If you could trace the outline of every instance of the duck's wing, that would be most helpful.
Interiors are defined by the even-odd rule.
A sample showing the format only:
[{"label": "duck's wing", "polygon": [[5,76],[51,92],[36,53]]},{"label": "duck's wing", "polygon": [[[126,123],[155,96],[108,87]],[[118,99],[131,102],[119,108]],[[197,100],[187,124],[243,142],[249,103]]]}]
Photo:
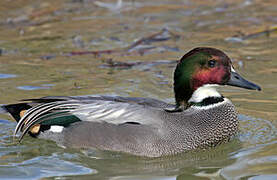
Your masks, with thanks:
[{"label": "duck's wing", "polygon": [[[38,99],[29,99],[30,103],[22,103],[4,106],[9,113],[18,120],[18,123],[15,130],[15,134],[20,130],[23,132],[20,139],[37,124],[45,128],[53,125],[68,126],[72,123],[79,121],[102,122],[116,124],[121,124],[128,123],[141,125],[158,124],[157,119],[159,119],[159,112],[164,110],[162,109],[171,105],[161,101],[153,99],[141,98],[132,98],[105,96],[86,96],[64,97],[45,97]],[[24,116],[22,112],[26,110]]]},{"label": "duck's wing", "polygon": [[87,95],[85,96],[48,96],[37,99],[25,99],[25,101],[29,101],[41,103],[51,102],[58,101],[72,100],[85,101],[94,101],[98,100],[101,101],[116,102],[120,102],[132,104],[137,104],[145,106],[149,106],[159,108],[175,107],[174,105],[166,103],[166,102],[151,98],[133,97],[110,96],[100,95]]},{"label": "duck's wing", "polygon": [[[149,107],[153,111],[158,110],[162,110],[165,108],[172,107],[173,105],[166,103],[162,101],[151,98],[130,97],[110,96],[64,96],[66,97],[58,96],[52,96],[48,97],[44,97],[39,99],[29,99],[31,102],[41,104],[46,104],[53,105],[50,103],[56,104],[58,108],[60,104],[64,104],[63,107],[71,108],[71,106],[75,106],[70,109],[70,113],[78,117],[82,121],[106,121],[110,123],[118,124],[128,122],[138,123],[143,124],[144,121],[149,122],[145,117],[143,118],[145,111],[149,111]],[[63,110],[68,112],[69,109]]]}]

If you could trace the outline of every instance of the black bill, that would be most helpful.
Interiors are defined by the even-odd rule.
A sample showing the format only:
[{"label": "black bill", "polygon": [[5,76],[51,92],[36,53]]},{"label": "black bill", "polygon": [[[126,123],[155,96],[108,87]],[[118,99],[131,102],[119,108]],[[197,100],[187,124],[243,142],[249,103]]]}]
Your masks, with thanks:
[{"label": "black bill", "polygon": [[228,80],[227,85],[229,85],[243,88],[247,89],[251,89],[260,91],[261,89],[261,87],[253,83],[248,81],[242,77],[237,73],[232,71],[231,73],[231,77],[229,81]]}]

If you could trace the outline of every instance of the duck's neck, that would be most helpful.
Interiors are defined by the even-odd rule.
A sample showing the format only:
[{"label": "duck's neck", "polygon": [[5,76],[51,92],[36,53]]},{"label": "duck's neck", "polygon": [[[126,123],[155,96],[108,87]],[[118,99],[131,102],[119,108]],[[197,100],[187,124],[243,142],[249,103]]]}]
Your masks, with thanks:
[{"label": "duck's neck", "polygon": [[[223,96],[216,90],[216,86],[218,85],[211,85],[207,84],[209,85],[205,85],[198,88],[194,91],[183,91],[186,93],[182,93],[176,92],[178,93],[177,95],[175,91],[175,95],[176,101],[176,105],[175,109],[166,109],[166,111],[171,112],[180,112],[192,106],[205,107],[209,107],[209,105],[217,104],[218,103],[222,102],[225,100]],[[180,94],[187,94],[184,97],[180,96]],[[181,98],[180,99],[176,98],[177,97]],[[188,96],[189,94],[189,98]]]},{"label": "duck's neck", "polygon": [[207,106],[209,105],[218,103],[224,101],[224,97],[215,89],[216,85],[204,85],[195,90],[192,95],[190,99],[189,99],[187,104],[189,105],[200,106]]}]

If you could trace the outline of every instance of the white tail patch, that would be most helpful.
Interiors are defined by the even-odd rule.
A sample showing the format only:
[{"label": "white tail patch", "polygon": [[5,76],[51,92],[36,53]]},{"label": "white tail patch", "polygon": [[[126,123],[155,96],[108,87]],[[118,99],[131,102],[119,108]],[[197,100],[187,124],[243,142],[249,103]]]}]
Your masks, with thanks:
[{"label": "white tail patch", "polygon": [[49,131],[57,133],[61,133],[62,132],[64,127],[63,126],[53,125],[52,125],[49,130]]},{"label": "white tail patch", "polygon": [[193,93],[191,98],[190,98],[188,102],[192,102],[197,103],[201,102],[205,99],[209,97],[221,97],[221,94],[217,91],[215,87],[219,85],[213,84],[207,84],[205,85],[200,87],[196,90]]}]

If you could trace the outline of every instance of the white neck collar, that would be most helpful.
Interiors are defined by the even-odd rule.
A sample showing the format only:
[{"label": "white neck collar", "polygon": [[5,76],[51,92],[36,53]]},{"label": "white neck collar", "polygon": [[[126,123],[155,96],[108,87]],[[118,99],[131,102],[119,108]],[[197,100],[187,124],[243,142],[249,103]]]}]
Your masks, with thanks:
[{"label": "white neck collar", "polygon": [[209,97],[222,97],[222,95],[216,90],[216,86],[219,86],[215,84],[207,84],[205,85],[204,85],[200,87],[196,90],[193,93],[191,97],[188,101],[188,102],[192,102],[197,103],[201,102],[205,99]]}]

